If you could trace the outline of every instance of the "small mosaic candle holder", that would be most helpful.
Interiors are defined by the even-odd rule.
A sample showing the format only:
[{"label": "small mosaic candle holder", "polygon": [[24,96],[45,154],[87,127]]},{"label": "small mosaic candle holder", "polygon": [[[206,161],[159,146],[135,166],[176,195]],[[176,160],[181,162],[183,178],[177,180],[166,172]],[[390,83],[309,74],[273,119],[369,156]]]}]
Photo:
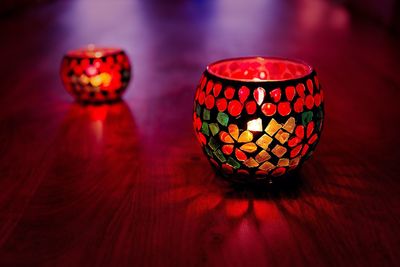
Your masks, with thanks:
[{"label": "small mosaic candle holder", "polygon": [[79,102],[89,102],[93,103],[110,102],[119,100],[127,87],[131,76],[131,66],[128,57],[124,51],[118,48],[99,48],[91,45],[86,48],[74,50],[67,53],[62,60],[61,69],[61,75],[63,83],[67,91]]},{"label": "small mosaic candle holder", "polygon": [[209,65],[203,74],[195,94],[193,118],[195,133],[206,156],[216,170],[224,176],[237,181],[256,181],[260,179],[266,179],[271,182],[274,177],[286,175],[301,166],[303,162],[311,156],[320,138],[324,115],[324,95],[319,83],[315,70],[304,62],[280,58],[255,57],[222,60]]}]

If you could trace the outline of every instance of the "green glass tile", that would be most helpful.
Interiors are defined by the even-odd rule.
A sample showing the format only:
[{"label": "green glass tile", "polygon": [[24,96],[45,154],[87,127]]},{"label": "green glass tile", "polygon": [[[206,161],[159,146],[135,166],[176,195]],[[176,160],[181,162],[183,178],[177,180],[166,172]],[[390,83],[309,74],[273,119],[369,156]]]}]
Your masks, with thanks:
[{"label": "green glass tile", "polygon": [[218,134],[219,130],[220,130],[218,124],[216,123],[212,123],[208,125],[210,126],[209,127],[213,136],[216,136],[214,135]]},{"label": "green glass tile", "polygon": [[196,111],[197,115],[200,116],[201,114],[201,107],[198,103],[196,109]]},{"label": "green glass tile", "polygon": [[208,109],[204,109],[203,112],[203,120],[210,120],[210,111]]},{"label": "green glass tile", "polygon": [[206,152],[208,156],[213,157],[213,154],[211,150],[206,146],[204,147]]},{"label": "green glass tile", "polygon": [[211,149],[215,151],[220,145],[213,137],[210,137],[208,144],[209,145]]},{"label": "green glass tile", "polygon": [[229,116],[226,114],[222,112],[219,112],[217,116],[217,120],[221,125],[226,126],[228,125],[229,120]]},{"label": "green glass tile", "polygon": [[231,165],[234,169],[236,169],[240,168],[240,163],[235,160],[231,157],[229,157],[227,161],[227,164]]},{"label": "green glass tile", "polygon": [[227,162],[226,161],[226,159],[223,154],[221,150],[219,150],[219,149],[215,151],[214,154],[219,160],[221,163]]},{"label": "green glass tile", "polygon": [[208,123],[204,122],[203,123],[201,128],[201,132],[208,136],[209,136],[209,132]]},{"label": "green glass tile", "polygon": [[302,124],[305,125],[306,125],[312,120],[313,116],[313,112],[311,111],[307,111],[309,112],[304,112],[302,115]]}]

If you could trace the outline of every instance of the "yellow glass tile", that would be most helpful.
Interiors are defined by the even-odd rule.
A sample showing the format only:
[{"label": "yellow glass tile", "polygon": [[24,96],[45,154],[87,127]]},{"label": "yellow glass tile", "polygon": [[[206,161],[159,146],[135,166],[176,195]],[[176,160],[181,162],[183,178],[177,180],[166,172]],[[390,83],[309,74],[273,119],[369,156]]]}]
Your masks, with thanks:
[{"label": "yellow glass tile", "polygon": [[238,142],[242,143],[251,142],[253,139],[253,135],[249,130],[248,132],[247,130],[243,132],[240,136],[238,140]]},{"label": "yellow glass tile", "polygon": [[284,147],[278,144],[272,149],[272,153],[276,155],[279,159],[281,157],[286,153],[287,149]]},{"label": "yellow glass tile", "polygon": [[257,118],[259,119],[255,119],[247,122],[247,130],[255,132],[261,132],[263,131],[262,122],[261,118]]},{"label": "yellow glass tile", "polygon": [[104,87],[105,86],[108,86],[111,82],[112,77],[111,76],[109,73],[101,73],[100,75],[103,82]]},{"label": "yellow glass tile", "polygon": [[234,143],[234,141],[231,136],[227,133],[223,131],[222,130],[219,134],[219,137],[222,142],[227,143]]},{"label": "yellow glass tile", "polygon": [[84,74],[80,76],[79,79],[80,83],[85,85],[89,84],[90,80],[89,77]]},{"label": "yellow glass tile", "polygon": [[263,150],[261,152],[257,154],[255,158],[257,162],[261,163],[271,158],[270,154],[267,151]]},{"label": "yellow glass tile", "polygon": [[281,158],[280,160],[279,158],[278,165],[278,166],[282,167],[289,166],[289,159],[285,158]]},{"label": "yellow glass tile", "polygon": [[239,135],[239,129],[237,125],[235,124],[231,124],[228,126],[228,130],[231,136],[236,140],[238,139]]},{"label": "yellow glass tile", "polygon": [[241,146],[240,149],[246,152],[251,153],[257,150],[257,146],[254,143],[250,142],[252,143],[247,143]]},{"label": "yellow glass tile", "polygon": [[92,85],[96,87],[101,85],[102,83],[102,79],[100,75],[95,75],[97,76],[94,76],[90,78],[90,82]]},{"label": "yellow glass tile", "polygon": [[273,139],[267,135],[265,134],[263,134],[256,142],[257,145],[266,150],[271,142],[272,142]]},{"label": "yellow glass tile", "polygon": [[254,160],[255,159],[251,157],[249,158],[245,161],[243,162],[247,167],[252,168],[257,167],[259,164]]},{"label": "yellow glass tile", "polygon": [[290,160],[289,165],[290,167],[294,167],[298,166],[301,158],[301,156],[299,156]]},{"label": "yellow glass tile", "polygon": [[286,132],[281,129],[280,129],[276,135],[275,136],[276,139],[282,144],[286,143],[289,138],[290,134]]},{"label": "yellow glass tile", "polygon": [[286,122],[283,127],[283,129],[290,133],[292,133],[295,127],[295,121],[294,117],[290,117]]},{"label": "yellow glass tile", "polygon": [[272,136],[283,126],[277,122],[276,121],[276,120],[272,118],[265,130],[265,131],[268,135]]},{"label": "yellow glass tile", "polygon": [[275,165],[274,165],[268,161],[264,162],[259,168],[261,170],[265,171],[269,171],[275,168]]}]

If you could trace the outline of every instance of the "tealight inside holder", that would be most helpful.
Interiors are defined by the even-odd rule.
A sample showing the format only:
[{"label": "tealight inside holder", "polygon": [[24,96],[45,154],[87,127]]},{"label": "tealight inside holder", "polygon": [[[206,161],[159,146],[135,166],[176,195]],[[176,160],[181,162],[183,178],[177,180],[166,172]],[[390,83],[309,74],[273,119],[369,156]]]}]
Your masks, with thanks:
[{"label": "tealight inside holder", "polygon": [[271,180],[275,177],[286,175],[299,167],[313,152],[320,138],[324,114],[323,102],[324,98],[315,70],[305,63],[300,61],[280,58],[256,57],[227,59],[210,64],[203,73],[195,94],[193,117],[193,122],[196,135],[205,155],[216,170],[224,176],[236,181],[255,181],[261,179]]},{"label": "tealight inside holder", "polygon": [[131,65],[128,57],[122,49],[116,48],[101,48],[90,45],[86,48],[69,51],[63,58],[61,66],[61,78],[66,89],[78,102],[89,102],[94,103],[109,102],[119,100],[127,87],[131,76]]}]

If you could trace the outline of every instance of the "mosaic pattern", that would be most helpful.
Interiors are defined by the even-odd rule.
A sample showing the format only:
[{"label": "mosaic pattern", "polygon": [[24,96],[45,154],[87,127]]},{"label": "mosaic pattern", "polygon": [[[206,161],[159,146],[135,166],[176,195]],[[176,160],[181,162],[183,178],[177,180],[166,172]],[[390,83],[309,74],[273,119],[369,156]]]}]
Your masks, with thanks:
[{"label": "mosaic pattern", "polygon": [[129,59],[123,51],[118,49],[86,49],[76,50],[68,53],[63,59],[61,67],[61,77],[67,91],[79,101],[86,102],[99,102],[112,101],[120,99],[128,84],[131,74],[131,68]]},{"label": "mosaic pattern", "polygon": [[324,96],[314,71],[297,79],[278,81],[242,81],[222,78],[206,69],[201,79],[195,95],[193,118],[195,133],[205,153],[214,167],[226,176],[263,178],[281,176],[295,169],[311,156],[320,137],[323,121],[323,104]]}]

